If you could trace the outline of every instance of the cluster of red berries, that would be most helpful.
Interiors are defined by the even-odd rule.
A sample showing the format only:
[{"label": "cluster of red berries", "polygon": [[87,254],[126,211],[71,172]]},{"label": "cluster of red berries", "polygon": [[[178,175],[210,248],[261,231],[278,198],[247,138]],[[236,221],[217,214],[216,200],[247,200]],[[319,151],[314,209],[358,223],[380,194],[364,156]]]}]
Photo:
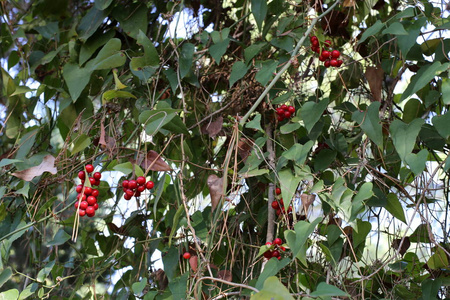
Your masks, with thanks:
[{"label": "cluster of red berries", "polygon": [[268,259],[275,257],[280,260],[281,258],[281,250],[282,252],[286,251],[286,248],[282,246],[283,243],[281,238],[277,238],[272,241],[274,242],[267,242],[266,245],[270,248],[265,252],[264,252],[263,256]]},{"label": "cluster of red berries", "polygon": [[[285,214],[286,212],[284,205],[283,198],[279,198],[281,199],[275,199],[272,203],[271,205],[272,207],[276,212],[277,216],[280,216],[281,214]],[[281,190],[280,188],[276,188],[275,190],[275,194],[278,196],[281,195]],[[290,205],[287,212],[288,213],[292,212],[292,206]]]},{"label": "cluster of red berries", "polygon": [[[75,203],[75,207],[78,211],[78,214],[82,217],[86,215],[89,217],[95,216],[95,212],[99,206],[97,202],[97,198],[99,195],[99,190],[92,187],[100,185],[101,173],[99,172],[92,173],[92,177],[89,176],[94,170],[94,166],[90,164],[85,165],[85,170],[79,172],[77,177],[81,180],[81,184],[76,187],[77,197],[78,201]],[[86,181],[86,173],[88,175],[88,181]]]},{"label": "cluster of red berries", "polygon": [[278,121],[282,121],[285,119],[289,119],[293,117],[295,113],[295,107],[291,106],[288,106],[284,104],[282,105],[276,109],[276,112],[278,116]]},{"label": "cluster of red berries", "polygon": [[140,176],[135,180],[124,180],[122,183],[123,190],[125,194],[124,195],[124,199],[126,200],[130,200],[133,196],[138,197],[140,197],[141,193],[146,189],[150,190],[154,187],[154,183],[151,181],[146,181],[146,179],[144,176]]},{"label": "cluster of red berries", "polygon": [[332,67],[339,67],[342,65],[343,61],[338,59],[340,56],[340,51],[330,49],[331,45],[331,41],[327,40],[323,43],[324,47],[325,48],[321,48],[320,45],[318,38],[315,36],[311,36],[310,40],[311,44],[311,50],[319,54],[319,61],[324,62],[324,66],[327,68],[331,66]]}]

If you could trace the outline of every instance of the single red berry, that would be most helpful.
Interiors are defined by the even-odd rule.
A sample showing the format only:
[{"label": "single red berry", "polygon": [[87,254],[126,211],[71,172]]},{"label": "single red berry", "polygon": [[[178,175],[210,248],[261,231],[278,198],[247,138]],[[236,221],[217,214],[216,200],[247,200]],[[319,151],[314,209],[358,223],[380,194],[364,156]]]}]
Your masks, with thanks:
[{"label": "single red berry", "polygon": [[337,64],[338,62],[337,67],[340,67],[343,63],[343,61],[341,60],[337,60]]},{"label": "single red berry", "polygon": [[189,252],[185,252],[183,255],[183,258],[186,259],[190,259],[191,258],[191,254]]},{"label": "single red berry", "polygon": [[276,188],[275,191],[276,195],[280,195],[281,193],[281,189],[280,188]]},{"label": "single red berry", "polygon": [[284,116],[280,115],[281,116],[278,116],[277,120],[280,122],[284,120]]},{"label": "single red berry", "polygon": [[142,186],[140,185],[145,185],[146,180],[145,177],[141,176],[140,176],[136,179],[137,185]]},{"label": "single red berry", "polygon": [[87,196],[87,202],[89,206],[93,206],[96,202],[97,204],[97,198],[93,196],[89,196],[88,198]]},{"label": "single red berry", "polygon": [[125,200],[129,200],[133,197],[127,194],[125,194],[124,197]]},{"label": "single red berry", "polygon": [[86,215],[89,217],[93,217],[95,214],[95,208],[92,206],[88,206],[86,209]]},{"label": "single red berry", "polygon": [[137,182],[134,180],[130,180],[128,183],[128,187],[129,189],[133,189],[137,188]]},{"label": "single red berry", "polygon": [[284,206],[283,198],[282,197],[279,201],[281,206]]},{"label": "single red berry", "polygon": [[339,58],[340,56],[340,51],[336,50],[333,50],[331,53],[331,57],[334,58]]},{"label": "single red berry", "polygon": [[141,185],[137,187],[137,191],[141,193],[142,192],[144,191],[146,187],[144,186],[146,185]]},{"label": "single red berry", "polygon": [[125,193],[130,196],[133,196],[134,195],[134,191],[131,189],[127,189]]},{"label": "single red berry", "polygon": [[282,239],[280,238],[276,238],[273,242],[273,244],[280,245],[282,245]]},{"label": "single red berry", "polygon": [[77,197],[78,200],[80,200],[80,197],[82,201],[86,200],[86,197],[88,197],[84,194],[79,194]]},{"label": "single red berry", "polygon": [[277,209],[276,212],[276,213],[278,217],[281,213],[281,209]]},{"label": "single red berry", "polygon": [[330,66],[330,60],[328,60],[324,62],[324,66],[327,68],[331,67]]},{"label": "single red berry", "polygon": [[271,204],[272,208],[276,210],[279,209],[279,203],[277,201],[273,201]]},{"label": "single red berry", "polygon": [[314,40],[318,40],[317,36],[311,36],[310,38],[310,42],[313,42]]},{"label": "single red berry", "polygon": [[330,57],[331,53],[329,51],[325,50],[323,50],[321,54],[321,56],[327,59]]},{"label": "single red berry", "polygon": [[294,114],[295,112],[295,107],[291,106],[290,107],[289,105],[288,110],[291,114]]},{"label": "single red berry", "polygon": [[99,190],[95,189],[92,189],[92,191],[91,195],[95,197],[98,197],[99,195]]},{"label": "single red berry", "polygon": [[102,175],[101,174],[100,172],[95,172],[93,175],[94,179],[99,180],[100,180]]},{"label": "single red berry", "polygon": [[288,213],[292,212],[292,206],[289,206],[288,211]]},{"label": "single red berry", "polygon": [[323,56],[321,54],[318,59],[319,59],[319,61],[323,62],[327,60],[328,59]]},{"label": "single red berry", "polygon": [[95,180],[95,184],[93,185],[98,186],[100,185],[100,180]]},{"label": "single red berry", "polygon": [[319,42],[316,38],[316,40],[313,40],[311,43],[312,46],[314,47],[318,47],[319,46]]},{"label": "single red berry", "polygon": [[287,108],[287,105],[284,104],[280,106],[281,109],[286,110],[287,110],[288,106]]},{"label": "single red berry", "polygon": [[86,215],[86,211],[82,209],[81,208],[78,212],[80,217],[82,217]]},{"label": "single red berry", "polygon": [[96,183],[95,185],[96,181],[93,177],[89,177],[89,181],[92,186],[96,185]]},{"label": "single red berry", "polygon": [[284,110],[280,107],[276,109],[276,111],[277,115],[283,115],[284,114]]},{"label": "single red berry", "polygon": [[98,210],[99,206],[98,203],[95,203],[93,206],[95,210]]},{"label": "single red berry", "polygon": [[89,206],[87,201],[81,201],[79,205],[79,208],[82,210],[84,210]]},{"label": "single red berry", "polygon": [[317,53],[320,54],[321,50],[320,47],[314,47],[312,50]]},{"label": "single red berry", "polygon": [[266,244],[265,245],[270,247],[272,244],[271,242],[266,242]]},{"label": "single red berry", "polygon": [[146,184],[146,189],[151,190],[154,186],[154,185],[153,181],[148,181]]},{"label": "single red berry", "polygon": [[141,193],[142,192],[136,191],[134,194],[135,197],[140,197]]},{"label": "single red berry", "polygon": [[94,190],[90,187],[85,187],[84,190],[84,194],[89,195],[93,194],[92,193],[92,190]]},{"label": "single red berry", "polygon": [[86,171],[89,173],[90,173],[94,171],[94,166],[91,164],[87,164],[85,167]]},{"label": "single red berry", "polygon": [[78,209],[79,203],[79,201],[76,201],[74,205],[75,209]]},{"label": "single red berry", "polygon": [[263,256],[268,259],[270,259],[272,256],[272,251],[267,251],[265,252],[264,252]]},{"label": "single red berry", "polygon": [[331,41],[329,40],[325,40],[324,42],[324,46],[329,47],[331,47]]},{"label": "single red berry", "polygon": [[129,181],[128,180],[124,180],[122,183],[122,187],[124,188],[128,188]]},{"label": "single red berry", "polygon": [[276,258],[280,257],[280,255],[279,251],[275,250],[272,252],[272,257],[278,257]]},{"label": "single red berry", "polygon": [[85,178],[85,172],[84,171],[80,171],[78,174],[78,178],[82,180],[86,179]]},{"label": "single red berry", "polygon": [[286,251],[286,248],[283,246],[280,247],[280,248],[283,252]]},{"label": "single red berry", "polygon": [[330,62],[330,66],[335,67],[339,66],[338,65],[338,63],[336,59],[331,59]]},{"label": "single red berry", "polygon": [[83,186],[84,185],[77,185],[76,190],[77,193],[81,193]]},{"label": "single red berry", "polygon": [[289,119],[291,117],[291,113],[289,111],[285,111],[284,116],[284,118]]}]

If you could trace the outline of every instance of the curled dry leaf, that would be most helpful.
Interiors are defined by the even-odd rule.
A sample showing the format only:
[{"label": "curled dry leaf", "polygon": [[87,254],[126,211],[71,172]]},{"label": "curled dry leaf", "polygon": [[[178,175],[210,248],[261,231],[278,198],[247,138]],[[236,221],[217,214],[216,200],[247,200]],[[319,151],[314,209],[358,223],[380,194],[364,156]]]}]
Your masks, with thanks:
[{"label": "curled dry leaf", "polygon": [[232,281],[232,275],[231,271],[227,270],[221,270],[217,272],[217,278],[228,281]]},{"label": "curled dry leaf", "polygon": [[198,268],[198,256],[194,255],[189,258],[189,262],[190,266],[194,273],[195,272],[196,272]]},{"label": "curled dry leaf", "polygon": [[238,143],[238,152],[244,163],[250,154],[253,147],[253,141],[252,141],[249,139],[242,137],[241,137]]},{"label": "curled dry leaf", "polygon": [[207,180],[207,184],[209,188],[211,200],[212,211],[216,210],[215,209],[219,203],[223,193],[223,178],[219,178],[217,175],[213,174],[209,175]]},{"label": "curled dry leaf", "polygon": [[372,67],[368,66],[366,70],[365,75],[368,82],[373,97],[373,101],[376,101],[380,102],[381,101],[382,89],[382,85],[384,73],[383,69],[380,67]]},{"label": "curled dry leaf", "polygon": [[311,194],[302,194],[301,196],[301,200],[305,215],[309,214],[308,213],[309,208],[314,201],[315,199],[315,195]]},{"label": "curled dry leaf", "polygon": [[16,172],[11,174],[17,177],[26,181],[31,181],[34,177],[42,175],[45,172],[49,172],[52,174],[56,174],[57,170],[55,166],[54,167],[55,162],[55,158],[51,155],[46,155],[40,165],[21,171]]},{"label": "curled dry leaf", "polygon": [[172,171],[172,170],[168,164],[162,159],[156,151],[150,150],[140,164],[145,170],[149,169],[152,171]]},{"label": "curled dry leaf", "polygon": [[158,284],[160,290],[165,290],[168,285],[168,279],[165,273],[162,269],[158,269],[157,271],[153,273],[155,280]]},{"label": "curled dry leaf", "polygon": [[213,138],[222,130],[223,126],[223,117],[221,116],[214,121],[207,124],[202,127],[202,132],[209,135],[212,139]]},{"label": "curled dry leaf", "polygon": [[400,246],[402,239],[394,239],[392,242],[391,247],[399,251],[399,254],[403,256],[406,253],[410,246],[411,245],[409,237],[405,237],[401,247]]}]

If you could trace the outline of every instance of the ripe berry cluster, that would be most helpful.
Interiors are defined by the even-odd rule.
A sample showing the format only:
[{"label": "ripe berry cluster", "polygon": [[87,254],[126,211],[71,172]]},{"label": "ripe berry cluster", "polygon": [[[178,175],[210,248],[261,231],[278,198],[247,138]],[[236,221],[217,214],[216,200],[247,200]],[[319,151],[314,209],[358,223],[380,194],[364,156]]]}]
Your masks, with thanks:
[{"label": "ripe berry cluster", "polygon": [[311,36],[310,40],[311,44],[311,50],[319,54],[319,61],[324,62],[324,66],[327,68],[331,66],[332,67],[339,67],[342,65],[343,61],[338,59],[340,56],[340,51],[330,49],[331,45],[331,41],[327,39],[324,43],[324,48],[321,48],[320,45],[318,38],[315,36]]},{"label": "ripe berry cluster", "polygon": [[124,199],[126,200],[130,200],[133,196],[138,197],[140,197],[141,193],[146,189],[150,190],[154,187],[154,183],[151,181],[146,181],[146,177],[140,176],[135,180],[124,180],[122,183],[123,190],[125,194],[124,195]]},{"label": "ripe berry cluster", "polygon": [[[75,207],[78,211],[79,215],[82,217],[86,215],[89,217],[95,216],[95,212],[99,206],[97,202],[97,198],[99,195],[99,190],[91,187],[100,185],[101,173],[99,172],[92,173],[92,177],[89,176],[94,170],[94,166],[90,164],[85,165],[85,170],[79,172],[77,177],[81,180],[81,184],[76,187],[78,201],[75,203]],[[85,183],[86,178],[86,174],[88,174],[88,179],[89,183]]]},{"label": "ripe berry cluster", "polygon": [[295,113],[295,107],[291,106],[288,106],[284,104],[282,105],[276,109],[276,112],[278,116],[278,121],[282,121],[285,119],[289,119],[293,117]]},{"label": "ripe berry cluster", "polygon": [[277,259],[281,259],[281,252],[279,251],[286,251],[286,248],[281,245],[283,244],[282,240],[283,239],[277,238],[272,241],[274,242],[267,242],[266,245],[270,248],[265,252],[264,252],[263,256],[268,259],[273,258],[271,257],[276,257]]},{"label": "ripe berry cluster", "polygon": [[[286,214],[286,211],[284,205],[283,198],[279,198],[281,199],[275,199],[272,203],[271,205],[272,207],[276,212],[277,216],[279,216],[282,214]],[[275,190],[275,194],[278,196],[281,195],[281,190],[280,188],[276,188]],[[288,213],[292,212],[292,205],[290,205],[287,212]]]}]

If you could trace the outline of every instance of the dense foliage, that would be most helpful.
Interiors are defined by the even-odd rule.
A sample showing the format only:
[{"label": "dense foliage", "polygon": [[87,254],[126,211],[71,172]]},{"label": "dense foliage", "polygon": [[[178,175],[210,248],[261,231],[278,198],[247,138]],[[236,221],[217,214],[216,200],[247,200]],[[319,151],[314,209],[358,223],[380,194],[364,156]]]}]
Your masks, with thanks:
[{"label": "dense foliage", "polygon": [[[1,1],[0,42],[1,73],[0,116],[0,298],[103,299],[217,299],[225,298],[280,299],[342,298],[363,299],[429,299],[450,297],[449,195],[450,82],[449,78],[450,24],[448,9],[444,3],[398,0],[362,1],[238,0],[234,1],[38,0]],[[96,199],[99,209],[81,217],[78,196],[99,182],[80,181],[79,171],[91,172],[89,163],[102,175]],[[155,185],[137,196],[122,186],[124,180],[136,180],[140,175]],[[331,61],[338,49],[343,64]]]}]

